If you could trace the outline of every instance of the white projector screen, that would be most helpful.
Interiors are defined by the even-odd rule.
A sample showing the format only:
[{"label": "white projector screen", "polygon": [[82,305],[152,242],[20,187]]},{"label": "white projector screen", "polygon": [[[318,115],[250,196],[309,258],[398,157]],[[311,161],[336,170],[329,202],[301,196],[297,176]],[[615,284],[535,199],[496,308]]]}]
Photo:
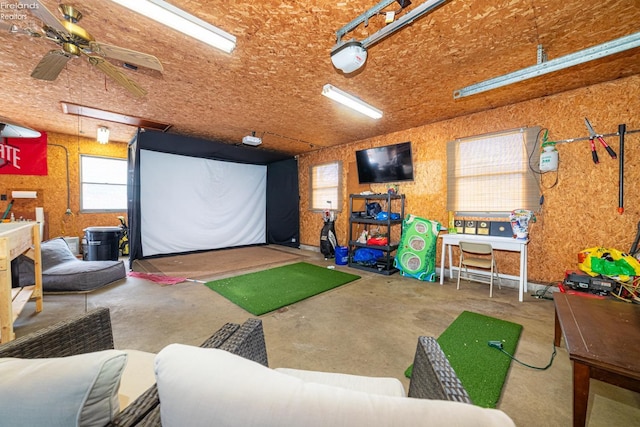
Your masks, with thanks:
[{"label": "white projector screen", "polygon": [[243,164],[157,152],[148,150],[140,150],[140,189],[141,239],[143,256],[177,253],[266,243],[266,183],[267,167],[262,165]]}]

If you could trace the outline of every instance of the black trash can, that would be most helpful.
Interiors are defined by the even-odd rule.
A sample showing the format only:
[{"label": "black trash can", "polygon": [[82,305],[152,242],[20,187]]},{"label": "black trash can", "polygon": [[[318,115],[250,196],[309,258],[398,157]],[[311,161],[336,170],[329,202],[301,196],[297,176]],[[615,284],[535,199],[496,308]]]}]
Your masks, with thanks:
[{"label": "black trash can", "polygon": [[87,247],[85,251],[86,255],[86,260],[91,261],[103,261],[110,260],[117,261],[119,254],[119,241],[121,236],[122,230],[120,227],[107,227],[89,227],[84,229],[85,235],[85,239]]}]

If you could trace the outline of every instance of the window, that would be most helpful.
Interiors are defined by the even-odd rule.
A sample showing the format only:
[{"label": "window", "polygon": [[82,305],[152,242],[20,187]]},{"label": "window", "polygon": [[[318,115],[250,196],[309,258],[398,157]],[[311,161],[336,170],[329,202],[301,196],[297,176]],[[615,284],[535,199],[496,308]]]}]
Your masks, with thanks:
[{"label": "window", "polygon": [[312,166],[310,168],[310,210],[322,211],[329,209],[341,211],[341,192],[340,194],[341,183],[342,167],[341,162],[334,162]]},{"label": "window", "polygon": [[80,156],[81,192],[81,211],[119,211],[127,211],[127,159],[110,158],[82,155]]},{"label": "window", "polygon": [[[529,166],[529,155],[535,148],[540,127],[532,127],[495,133],[450,141],[447,146],[447,210],[469,214],[498,214],[520,209],[538,210],[540,196],[538,174],[534,173]],[[539,156],[533,156],[537,160]]]}]

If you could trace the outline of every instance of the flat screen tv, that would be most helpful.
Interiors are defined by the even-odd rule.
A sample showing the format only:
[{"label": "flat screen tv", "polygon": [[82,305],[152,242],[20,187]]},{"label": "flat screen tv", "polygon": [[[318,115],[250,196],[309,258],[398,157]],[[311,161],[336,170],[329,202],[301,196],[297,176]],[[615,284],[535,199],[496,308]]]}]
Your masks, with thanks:
[{"label": "flat screen tv", "polygon": [[412,181],[414,178],[411,145],[410,141],[396,144],[356,151],[356,159],[359,181],[361,184],[382,183],[406,181]]}]

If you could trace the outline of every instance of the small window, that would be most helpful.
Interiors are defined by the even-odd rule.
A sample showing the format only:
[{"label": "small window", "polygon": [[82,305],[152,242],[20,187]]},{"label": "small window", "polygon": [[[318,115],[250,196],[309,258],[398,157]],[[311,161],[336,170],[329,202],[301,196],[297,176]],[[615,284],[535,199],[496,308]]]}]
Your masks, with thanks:
[{"label": "small window", "polygon": [[501,132],[450,141],[447,146],[447,210],[469,215],[502,214],[518,209],[538,210],[540,194],[539,185],[539,176],[530,169],[530,154],[534,150],[540,129],[538,126]]},{"label": "small window", "polygon": [[319,211],[323,211],[327,209],[341,211],[341,191],[340,193],[341,183],[342,167],[341,162],[332,162],[324,164],[312,166],[310,168],[310,210]]},{"label": "small window", "polygon": [[81,181],[81,211],[86,212],[94,212],[115,211],[119,212],[127,210],[127,159],[99,157],[84,155],[80,155]]}]

